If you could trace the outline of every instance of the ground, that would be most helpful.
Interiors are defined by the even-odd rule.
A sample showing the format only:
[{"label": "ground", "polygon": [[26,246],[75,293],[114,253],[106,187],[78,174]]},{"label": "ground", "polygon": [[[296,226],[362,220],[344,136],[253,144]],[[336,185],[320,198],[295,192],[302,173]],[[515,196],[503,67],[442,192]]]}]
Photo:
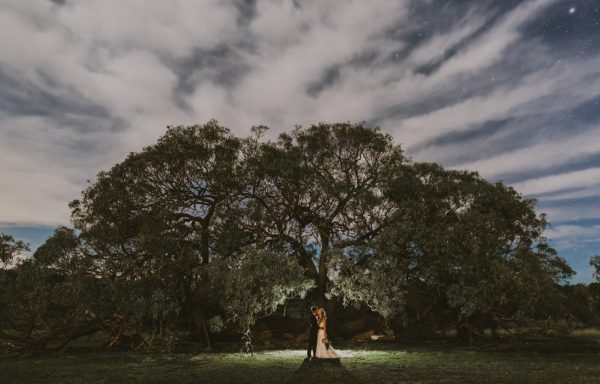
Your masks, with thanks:
[{"label": "ground", "polygon": [[557,339],[531,339],[515,342],[508,341],[462,346],[449,342],[406,342],[341,345],[336,348],[344,356],[338,364],[305,360],[305,352],[298,346],[294,349],[263,350],[252,356],[235,353],[200,353],[146,354],[121,351],[71,350],[55,355],[20,357],[3,355],[0,359],[0,383],[66,383],[253,383],[341,383],[487,383],[600,383],[600,340],[580,337]]}]

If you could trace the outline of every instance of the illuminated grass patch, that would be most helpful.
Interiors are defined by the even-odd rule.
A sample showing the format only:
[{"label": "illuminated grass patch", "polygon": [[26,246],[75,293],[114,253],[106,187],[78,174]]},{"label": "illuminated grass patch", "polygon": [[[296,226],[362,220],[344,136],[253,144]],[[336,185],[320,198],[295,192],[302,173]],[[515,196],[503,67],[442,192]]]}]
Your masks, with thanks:
[{"label": "illuminated grass patch", "polygon": [[340,348],[342,358],[339,363],[327,361],[316,362],[305,359],[306,351],[299,349],[260,351],[253,356],[236,353],[157,354],[153,355],[123,352],[102,352],[46,357],[0,358],[1,383],[93,383],[262,383],[305,383],[318,380],[323,383],[396,383],[400,382],[419,383],[511,383],[515,382],[534,383],[596,383],[600,374],[600,347],[597,343],[577,344],[567,341],[544,345],[524,345],[517,349],[510,349],[509,345],[479,350],[474,347],[462,348],[450,345],[392,346],[387,346],[385,350]]}]

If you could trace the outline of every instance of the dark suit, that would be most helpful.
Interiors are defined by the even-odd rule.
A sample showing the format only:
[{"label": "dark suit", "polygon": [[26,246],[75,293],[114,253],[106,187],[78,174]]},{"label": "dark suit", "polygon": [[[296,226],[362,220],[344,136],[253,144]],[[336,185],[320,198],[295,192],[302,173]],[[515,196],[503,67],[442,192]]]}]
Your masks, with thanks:
[{"label": "dark suit", "polygon": [[307,351],[307,356],[311,358],[311,350],[313,358],[316,354],[317,337],[319,326],[318,326],[316,317],[311,313],[309,321],[310,321],[310,326],[309,341]]}]

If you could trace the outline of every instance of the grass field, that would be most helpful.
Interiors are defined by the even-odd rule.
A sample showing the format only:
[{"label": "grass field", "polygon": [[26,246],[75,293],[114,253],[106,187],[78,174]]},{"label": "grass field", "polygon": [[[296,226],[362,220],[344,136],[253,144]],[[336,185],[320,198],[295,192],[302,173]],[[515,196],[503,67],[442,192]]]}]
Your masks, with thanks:
[{"label": "grass field", "polygon": [[338,364],[305,361],[305,351],[298,349],[259,351],[253,357],[236,353],[146,354],[126,352],[82,351],[71,350],[59,355],[31,357],[0,357],[0,383],[111,383],[312,383],[394,383],[600,383],[600,343],[597,338],[575,337],[564,339],[542,339],[462,347],[449,342],[364,344],[348,346],[340,345],[337,350],[344,356]]}]

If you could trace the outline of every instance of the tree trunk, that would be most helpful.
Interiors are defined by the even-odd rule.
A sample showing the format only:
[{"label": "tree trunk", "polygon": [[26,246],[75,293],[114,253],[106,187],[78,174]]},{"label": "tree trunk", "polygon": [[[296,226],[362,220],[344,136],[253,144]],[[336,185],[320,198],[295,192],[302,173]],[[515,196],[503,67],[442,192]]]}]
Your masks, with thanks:
[{"label": "tree trunk", "polygon": [[201,260],[203,266],[209,263],[209,240],[210,232],[208,222],[204,221],[201,225],[200,236],[200,253],[202,261]]},{"label": "tree trunk", "polygon": [[472,340],[472,333],[467,317],[463,314],[459,312],[456,327],[457,337],[460,342],[466,343],[470,343]]},{"label": "tree trunk", "polygon": [[[199,296],[200,301],[199,304],[200,307],[199,322],[205,336],[207,346],[206,351],[212,351],[213,349],[212,343],[210,335],[210,331],[206,317],[208,312],[207,310],[208,288],[208,275],[205,269],[201,267],[201,290]],[[212,206],[210,212],[201,223],[200,232],[200,247],[201,263],[203,266],[208,264],[210,260],[209,238],[210,236],[209,222],[213,207]]]},{"label": "tree trunk", "polygon": [[300,255],[300,262],[305,268],[306,266],[309,276],[312,278],[318,279],[318,272],[317,268],[316,268],[312,258],[301,246],[296,246],[297,251]]},{"label": "tree trunk", "polygon": [[327,265],[328,261],[329,247],[329,237],[323,233],[320,234],[321,240],[321,246],[322,246],[319,258],[319,273],[317,285],[319,295],[325,298],[325,294],[327,290],[327,286],[328,278],[327,274],[328,270]]},{"label": "tree trunk", "polygon": [[213,348],[211,340],[210,333],[207,322],[205,316],[202,316],[200,320],[200,324],[204,333],[207,345],[206,351],[213,351]]}]

